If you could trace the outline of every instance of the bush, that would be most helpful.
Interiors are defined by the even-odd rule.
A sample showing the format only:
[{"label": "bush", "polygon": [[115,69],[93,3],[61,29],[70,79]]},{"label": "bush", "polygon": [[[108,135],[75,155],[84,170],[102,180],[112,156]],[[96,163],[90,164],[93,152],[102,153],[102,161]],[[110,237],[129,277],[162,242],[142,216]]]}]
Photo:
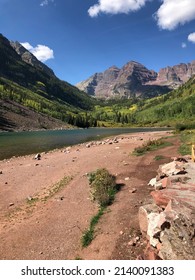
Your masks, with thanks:
[{"label": "bush", "polygon": [[140,156],[146,153],[147,152],[155,150],[159,148],[161,148],[172,145],[171,143],[163,141],[162,139],[152,140],[149,139],[148,141],[141,146],[138,147],[134,149],[133,153],[131,154],[138,156]]},{"label": "bush", "polygon": [[111,175],[106,169],[102,168],[103,169],[98,169],[98,170],[94,172],[89,175],[89,180],[91,189],[91,193],[93,200],[97,201],[100,206],[103,207],[104,207],[111,204],[114,199],[115,194],[117,190],[116,185],[115,178],[116,180],[115,176]]},{"label": "bush", "polygon": [[187,123],[177,123],[175,126],[176,131],[180,132],[185,130],[194,129],[195,129],[195,123],[194,122],[191,122]]}]

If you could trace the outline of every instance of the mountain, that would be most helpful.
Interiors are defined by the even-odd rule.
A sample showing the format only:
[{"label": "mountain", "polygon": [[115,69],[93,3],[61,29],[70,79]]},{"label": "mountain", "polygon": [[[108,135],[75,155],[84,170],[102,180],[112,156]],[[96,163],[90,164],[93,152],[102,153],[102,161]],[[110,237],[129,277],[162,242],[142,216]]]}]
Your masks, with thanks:
[{"label": "mountain", "polygon": [[37,59],[33,54],[26,49],[17,41],[16,42],[10,41],[10,44],[15,50],[19,55],[23,61],[40,70],[42,70],[46,73],[51,76],[55,76],[53,71],[48,67]]},{"label": "mountain", "polygon": [[84,91],[90,95],[100,98],[113,98],[117,97],[122,98],[129,98],[136,97],[149,98],[160,95],[169,91],[176,88],[188,80],[195,72],[195,60],[191,63],[186,64],[182,63],[178,65],[172,67],[168,67],[161,69],[158,74],[154,70],[149,70],[143,65],[135,61],[131,61],[126,64],[120,69],[115,66],[111,67],[102,73],[96,73],[86,80],[81,82],[75,85],[80,89]]},{"label": "mountain", "polygon": [[176,88],[181,85],[188,81],[195,73],[195,61],[190,62],[192,63],[186,63],[188,64],[182,63],[181,63],[172,67],[169,66],[161,69],[160,70],[157,77],[155,81],[150,82],[150,84],[166,85],[173,88]]},{"label": "mountain", "polygon": [[[8,103],[6,108],[1,107],[0,112],[0,118],[4,120],[3,123],[9,122],[10,113],[8,117],[8,111],[13,110],[14,115],[18,110],[18,116],[23,111],[30,110],[36,113],[42,114],[42,116],[37,115],[37,119],[42,119],[46,115],[46,123],[48,123],[48,116],[51,118],[58,119],[64,122],[68,122],[72,124],[76,115],[80,112],[87,110],[93,107],[94,100],[74,86],[57,78],[52,70],[44,64],[39,61],[36,57],[27,50],[19,43],[10,41],[1,34],[0,35],[0,100],[2,104]],[[20,129],[23,125],[15,120],[18,118],[14,118],[14,125],[9,129]],[[40,128],[42,128],[42,123],[45,129],[47,127],[42,120],[40,123]],[[31,129],[30,125],[25,129]],[[31,116],[30,111],[27,115]],[[57,120],[57,125],[59,128],[59,124]],[[51,127],[54,128],[55,124]]]},{"label": "mountain", "polygon": [[195,111],[195,74],[189,80],[178,88],[162,96],[157,97],[152,99],[145,100],[138,109],[134,117],[135,122],[140,124],[144,126],[153,124],[154,125],[167,125],[172,126],[176,124],[193,124],[193,128],[195,125],[194,121]]}]

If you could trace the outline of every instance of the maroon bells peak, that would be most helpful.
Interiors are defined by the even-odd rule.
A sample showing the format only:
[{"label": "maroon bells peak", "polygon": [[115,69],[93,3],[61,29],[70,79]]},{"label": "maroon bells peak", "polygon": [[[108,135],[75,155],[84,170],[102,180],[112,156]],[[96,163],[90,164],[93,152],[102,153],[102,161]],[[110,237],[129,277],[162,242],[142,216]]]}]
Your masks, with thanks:
[{"label": "maroon bells peak", "polygon": [[140,97],[144,98],[157,96],[176,88],[185,82],[195,74],[195,61],[186,64],[184,63],[171,67],[169,66],[160,70],[159,73],[152,70],[148,70],[145,66],[139,63],[134,61],[130,61],[121,68],[121,69],[115,66],[113,66],[101,73],[96,73],[90,77],[86,80],[81,82],[76,85],[79,89],[84,91],[90,95],[99,98],[125,98]]}]

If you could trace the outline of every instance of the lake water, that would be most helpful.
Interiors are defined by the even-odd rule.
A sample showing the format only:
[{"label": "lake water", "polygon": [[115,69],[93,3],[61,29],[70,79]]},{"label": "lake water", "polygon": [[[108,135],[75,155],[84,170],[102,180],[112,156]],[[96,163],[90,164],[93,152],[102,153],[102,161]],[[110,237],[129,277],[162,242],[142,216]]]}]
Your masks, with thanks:
[{"label": "lake water", "polygon": [[30,132],[0,132],[0,160],[1,160],[15,156],[19,156],[41,152],[42,152],[77,144],[93,140],[102,139],[100,138],[106,137],[128,133],[142,132],[151,131],[166,130],[168,129],[145,128],[91,128],[87,129],[63,130],[32,131]]}]

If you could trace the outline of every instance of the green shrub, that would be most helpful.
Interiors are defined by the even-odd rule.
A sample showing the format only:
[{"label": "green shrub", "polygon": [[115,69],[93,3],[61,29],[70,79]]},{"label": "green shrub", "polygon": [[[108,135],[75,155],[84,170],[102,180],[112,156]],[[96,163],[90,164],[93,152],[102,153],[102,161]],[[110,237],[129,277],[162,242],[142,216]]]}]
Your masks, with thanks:
[{"label": "green shrub", "polygon": [[132,154],[138,156],[140,156],[146,153],[146,152],[155,150],[159,148],[161,148],[172,145],[173,144],[169,142],[165,142],[163,139],[151,140],[149,139],[148,141],[141,146],[135,148]]},{"label": "green shrub", "polygon": [[164,159],[164,156],[160,155],[156,155],[154,158],[155,162],[156,161]]},{"label": "green shrub", "polygon": [[105,206],[110,205],[114,199],[115,194],[117,190],[116,186],[115,177],[116,176],[111,175],[106,169],[102,168],[103,169],[98,169],[97,171],[90,174],[89,176],[89,180],[91,189],[91,193],[93,200],[97,201],[99,205],[104,207]]}]

